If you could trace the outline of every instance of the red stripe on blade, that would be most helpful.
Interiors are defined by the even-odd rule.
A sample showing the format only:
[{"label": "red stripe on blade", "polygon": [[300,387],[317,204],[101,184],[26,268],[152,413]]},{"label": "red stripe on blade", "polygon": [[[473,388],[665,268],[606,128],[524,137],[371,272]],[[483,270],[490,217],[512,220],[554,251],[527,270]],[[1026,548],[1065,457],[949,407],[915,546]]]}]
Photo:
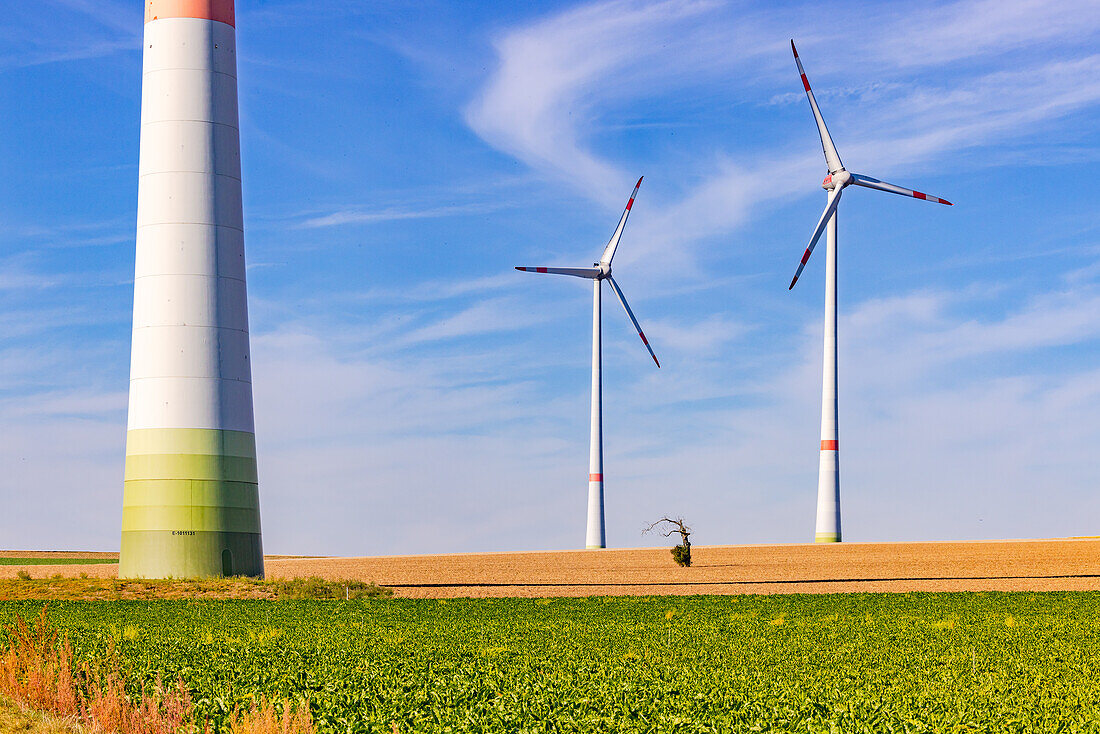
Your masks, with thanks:
[{"label": "red stripe on blade", "polygon": [[545,267],[538,267],[534,270],[539,273],[545,273],[547,272],[547,268]]},{"label": "red stripe on blade", "polygon": [[634,200],[632,197],[628,202],[626,209],[629,211],[632,207],[632,205]]},{"label": "red stripe on blade", "polygon": [[810,256],[811,252],[808,248],[804,254],[801,260],[801,264],[805,264]]},{"label": "red stripe on blade", "polygon": [[801,77],[804,85],[805,91],[810,92],[811,88],[807,78],[805,74],[802,74]]},{"label": "red stripe on blade", "polygon": [[928,198],[925,194],[920,192],[914,191],[913,194],[914,197],[920,199],[925,200]]},{"label": "red stripe on blade", "polygon": [[640,337],[644,344],[648,346],[648,342],[644,334],[644,333],[639,332]]},{"label": "red stripe on blade", "polygon": [[834,451],[838,450],[838,440],[821,440],[821,451]]}]

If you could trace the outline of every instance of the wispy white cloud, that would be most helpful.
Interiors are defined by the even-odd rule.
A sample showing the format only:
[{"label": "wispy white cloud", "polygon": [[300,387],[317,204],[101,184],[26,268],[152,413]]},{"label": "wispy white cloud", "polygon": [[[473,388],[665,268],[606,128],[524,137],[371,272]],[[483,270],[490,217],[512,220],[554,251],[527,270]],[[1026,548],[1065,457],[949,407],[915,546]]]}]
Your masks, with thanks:
[{"label": "wispy white cloud", "polygon": [[[543,368],[505,342],[486,341],[471,350],[434,350],[411,357],[400,333],[352,332],[337,340],[326,323],[302,321],[253,335],[255,385],[266,540],[273,550],[343,553],[413,552],[574,546],[582,533],[587,396],[584,383],[562,395],[547,396],[535,376]],[[850,537],[862,539],[948,538],[1084,532],[1086,506],[1069,513],[1072,497],[1092,496],[1092,446],[1100,439],[1100,375],[1085,363],[1065,363],[1057,371],[1033,371],[1026,361],[1004,361],[1004,355],[1053,355],[1066,344],[1100,343],[1098,294],[1087,290],[1021,301],[999,317],[960,320],[957,314],[983,292],[919,291],[855,304],[841,322],[846,525]],[[780,369],[757,367],[749,373],[730,359],[754,325],[715,317],[699,322],[660,318],[649,328],[678,369],[659,375],[648,365],[640,381],[624,380],[623,365],[607,372],[606,415],[609,523],[616,544],[644,543],[635,535],[646,518],[672,508],[695,519],[705,542],[800,540],[811,533],[820,357],[820,325],[815,316],[796,343],[772,345]],[[23,522],[38,523],[34,536],[0,518],[0,531],[15,544],[115,546],[126,398],[121,385],[99,391],[80,386],[87,376],[75,371],[61,379],[44,358],[102,366],[103,356],[80,349],[65,355],[4,351],[11,364],[53,373],[58,384],[39,396],[0,397],[0,431],[13,439],[0,446],[2,496],[15,498]],[[482,311],[470,309],[428,327],[422,338],[445,339],[488,329],[514,328],[507,303],[492,302]],[[26,485],[74,502],[91,520],[61,516],[64,538],[42,531],[51,505],[18,498]],[[608,322],[608,345],[646,361],[628,325]],[[1022,518],[1020,509],[1035,501],[1026,488],[1057,487],[1043,499],[1064,514]],[[403,530],[395,536],[362,535],[359,529],[381,514]],[[668,507],[671,487],[692,487]]]},{"label": "wispy white cloud", "polygon": [[623,74],[637,79],[637,65],[651,63],[657,50],[690,20],[714,7],[714,3],[695,0],[669,0],[642,4],[617,1],[583,6],[510,32],[496,41],[500,66],[465,112],[470,126],[491,144],[558,178],[563,179],[610,206],[610,190],[629,177],[587,147],[586,131],[598,116],[597,104],[613,96],[625,81]]},{"label": "wispy white cloud", "polygon": [[713,314],[701,320],[689,321],[656,318],[647,320],[645,330],[655,348],[668,347],[682,353],[688,354],[697,359],[711,357],[718,353],[732,342],[745,334],[747,328],[744,324],[725,315]]},{"label": "wispy white cloud", "polygon": [[444,317],[434,323],[411,330],[401,341],[408,344],[414,344],[507,331],[513,331],[549,320],[549,313],[528,310],[521,301],[513,298],[492,298],[483,300],[456,313]]},{"label": "wispy white cloud", "polygon": [[136,51],[140,48],[141,14],[133,5],[112,0],[93,2],[89,0],[45,0],[35,3],[18,4],[11,9],[0,37],[10,36],[12,43],[6,45],[13,51],[0,54],[0,70],[104,57],[127,51]]},{"label": "wispy white cloud", "polygon": [[[865,141],[846,146],[861,157],[886,161],[891,166],[915,162],[926,165],[936,157],[952,151],[1027,137],[1043,130],[1042,124],[1100,104],[1100,84],[1090,72],[1100,63],[1100,55],[1090,55],[1079,59],[1038,63],[1022,69],[998,71],[958,80],[938,87],[918,87],[875,113],[860,126],[863,134],[856,137]],[[894,130],[893,136],[882,136],[881,130]]]},{"label": "wispy white cloud", "polygon": [[389,208],[375,211],[355,210],[345,210],[319,216],[313,216],[298,224],[300,228],[308,229],[338,226],[352,224],[366,224],[416,219],[437,218],[489,213],[501,209],[501,204],[478,203],[474,204],[432,207],[417,209],[405,209]]},{"label": "wispy white cloud", "polygon": [[377,300],[407,302],[436,302],[477,295],[485,296],[500,291],[520,288],[522,282],[516,276],[515,271],[510,268],[497,274],[471,278],[450,278],[425,281],[406,287],[374,287],[362,292],[346,294],[340,297],[358,301],[368,301]]},{"label": "wispy white cloud", "polygon": [[857,338],[849,338],[849,346],[863,358],[883,365],[882,375],[888,375],[885,386],[892,386],[916,369],[927,371],[963,360],[984,358],[995,359],[999,356],[1089,343],[1100,340],[1100,291],[1093,287],[1080,287],[1062,292],[1043,293],[1016,310],[998,319],[961,318],[964,299],[957,293],[921,293],[864,302],[846,318]]},{"label": "wispy white cloud", "polygon": [[118,0],[44,0],[44,4],[67,9],[80,14],[100,25],[118,32],[137,37],[141,29],[142,14],[136,11],[132,4]]},{"label": "wispy white cloud", "polygon": [[[845,158],[886,176],[905,166],[910,175],[926,173],[948,153],[1011,141],[1045,145],[1044,125],[1100,104],[1100,85],[1090,72],[1100,61],[1085,42],[1100,33],[1100,12],[1093,2],[1075,2],[1066,7],[1031,1],[962,0],[933,7],[843,5],[805,9],[793,26],[789,7],[768,12],[700,2],[591,3],[505,31],[494,43],[500,63],[466,109],[467,123],[490,145],[520,160],[543,175],[573,187],[598,204],[613,209],[628,175],[625,163],[602,151],[596,141],[606,117],[628,100],[638,103],[677,89],[686,96],[698,79],[724,74],[731,87],[776,103],[803,100],[786,46],[786,33],[804,33],[811,79],[820,71],[819,99],[837,103],[825,111]],[[773,140],[766,150],[741,146],[733,135],[728,149],[702,150],[690,159],[676,158],[676,179],[695,182],[676,198],[647,203],[646,225],[623,260],[673,253],[688,257],[698,239],[734,230],[768,203],[807,189],[806,179],[820,168],[819,154]],[[768,95],[760,81],[776,79],[781,69],[796,90]],[[837,37],[845,38],[845,54],[827,54],[822,28],[828,28],[829,49]],[[961,62],[946,75],[927,72],[952,62]],[[1043,49],[1055,42],[1058,53],[1025,53],[1021,49]],[[832,80],[843,72],[849,82],[838,90]],[[1002,156],[1005,163],[1021,155],[1018,147]],[[881,73],[883,66],[904,71],[902,76]],[[729,64],[729,49],[736,48],[737,65]],[[671,264],[666,256],[655,266],[666,270]],[[960,63],[977,57],[983,64]]]},{"label": "wispy white cloud", "polygon": [[[869,51],[882,60],[890,61],[900,66],[933,67],[959,60],[987,60],[992,57],[1015,53],[1023,49],[1049,46],[1064,49],[1071,44],[1087,40],[1100,30],[1100,7],[1090,0],[1070,0],[1053,4],[1042,0],[963,0],[933,6],[925,5],[895,17],[870,38]],[[1017,55],[1016,62],[1024,61]]]},{"label": "wispy white cloud", "polygon": [[[414,363],[341,353],[318,334],[302,331],[257,338],[257,385],[270,499],[306,514],[277,518],[271,534],[317,551],[379,552],[572,546],[583,529],[583,484],[576,469],[584,466],[587,411],[584,389],[547,399],[521,362],[507,361],[508,369],[485,370],[485,363],[501,359],[501,346],[472,360],[460,351],[437,353]],[[1098,343],[1100,334],[1071,327],[1095,319],[1096,303],[1089,295],[1054,302],[1043,296],[1020,304],[1001,317],[960,324],[950,315],[970,297],[951,292],[912,292],[892,300],[862,302],[841,321],[844,407],[842,415],[849,537],[864,539],[983,537],[1084,532],[1078,514],[1023,518],[1019,508],[1033,501],[1025,488],[1059,485],[1059,493],[1045,499],[1061,508],[1093,485],[1090,445],[1099,438],[1100,382],[1088,365],[1069,365],[1054,374],[1034,374],[1025,364],[1003,365],[1001,378],[987,373],[1007,352],[1044,354],[1068,341]],[[695,518],[710,543],[803,539],[812,533],[821,328],[814,318],[797,344],[777,356],[790,368],[763,370],[731,381],[730,366],[699,369],[699,351],[738,339],[743,327],[727,322],[660,324],[664,346],[681,362],[675,372],[623,385],[619,369],[609,374],[605,406],[610,530],[619,545],[631,543],[644,520],[668,509],[669,487],[693,487],[676,495],[676,510]],[[354,532],[322,543],[303,527],[349,528],[378,512],[392,512],[404,531],[400,538],[356,538]],[[296,487],[319,486],[324,500],[303,501]],[[956,374],[962,363],[981,365],[970,378]],[[623,328],[622,348],[640,349]],[[396,500],[394,486],[409,494]]]}]

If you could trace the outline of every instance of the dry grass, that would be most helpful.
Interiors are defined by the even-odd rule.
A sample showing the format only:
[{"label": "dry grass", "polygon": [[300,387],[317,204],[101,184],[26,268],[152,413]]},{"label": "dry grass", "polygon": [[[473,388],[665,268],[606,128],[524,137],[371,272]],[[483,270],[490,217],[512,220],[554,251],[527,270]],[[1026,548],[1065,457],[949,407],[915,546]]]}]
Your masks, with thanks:
[{"label": "dry grass", "polygon": [[[4,717],[29,732],[75,730],[108,734],[174,734],[184,729],[208,731],[210,727],[200,726],[194,721],[192,700],[181,680],[171,688],[158,682],[153,691],[143,691],[138,695],[128,695],[118,659],[114,655],[97,665],[75,659],[69,641],[50,626],[44,609],[32,625],[19,618],[4,630],[7,645],[0,657],[0,695],[17,704],[17,710],[7,707]],[[313,734],[313,723],[307,708],[263,701],[249,711],[234,711],[230,721],[230,730],[236,734]],[[41,714],[51,714],[52,718],[43,718]]]},{"label": "dry grass", "polygon": [[313,723],[308,711],[301,708],[293,708],[288,705],[279,708],[265,700],[261,700],[260,705],[250,711],[233,713],[229,722],[229,729],[232,734],[311,734],[314,730]]},{"label": "dry grass", "polygon": [[391,592],[372,583],[359,580],[323,579],[316,576],[265,580],[242,578],[187,580],[130,580],[64,577],[58,574],[48,578],[32,578],[28,575],[14,579],[0,579],[0,600],[53,600],[70,599],[93,600],[194,599],[357,599],[389,596]]},{"label": "dry grass", "polygon": [[0,732],[7,734],[72,734],[79,731],[79,727],[70,717],[59,717],[22,708],[4,696],[0,695]]},{"label": "dry grass", "polygon": [[191,699],[182,684],[172,689],[159,688],[134,699],[128,697],[116,659],[101,671],[74,659],[68,640],[51,628],[44,611],[32,625],[19,618],[6,631],[7,647],[0,659],[0,692],[24,708],[69,718],[92,732],[117,732],[121,734],[172,734],[180,729],[191,713]]}]

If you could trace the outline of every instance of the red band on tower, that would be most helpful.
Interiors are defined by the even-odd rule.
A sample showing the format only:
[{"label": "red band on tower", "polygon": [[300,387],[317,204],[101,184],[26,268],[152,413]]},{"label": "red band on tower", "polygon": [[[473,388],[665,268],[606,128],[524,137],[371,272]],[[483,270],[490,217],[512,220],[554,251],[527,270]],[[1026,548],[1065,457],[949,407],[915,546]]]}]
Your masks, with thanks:
[{"label": "red band on tower", "polygon": [[145,23],[162,18],[197,18],[218,21],[235,27],[234,0],[145,0]]},{"label": "red band on tower", "polygon": [[821,440],[821,451],[838,451],[838,440]]},{"label": "red band on tower", "polygon": [[589,473],[589,482],[601,482],[603,481],[602,477],[602,473]]}]

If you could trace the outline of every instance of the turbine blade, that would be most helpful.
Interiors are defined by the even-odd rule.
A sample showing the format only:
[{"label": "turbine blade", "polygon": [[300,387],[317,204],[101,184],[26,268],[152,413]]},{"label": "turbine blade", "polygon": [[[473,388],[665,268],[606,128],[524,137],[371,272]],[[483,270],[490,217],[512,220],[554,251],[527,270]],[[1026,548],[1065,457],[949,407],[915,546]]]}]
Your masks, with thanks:
[{"label": "turbine blade", "polygon": [[610,264],[613,258],[623,232],[629,214],[641,184],[643,177],[640,177],[637,182],[629,199],[616,229],[612,237],[606,247],[600,259],[600,263]]},{"label": "turbine blade", "polygon": [[618,285],[612,277],[608,275],[607,279],[631,321],[633,325],[650,354],[657,367],[660,368],[659,362],[654,352],[642,330],[638,322],[628,305],[624,295]]},{"label": "turbine blade", "polygon": [[843,169],[843,165],[837,152],[822,116],[806,75],[793,40],[791,42],[792,51],[813,113],[817,124],[824,154],[826,159],[830,174],[834,174]]},{"label": "turbine blade", "polygon": [[808,246],[803,256],[789,287],[789,290],[793,289],[829,220],[835,212],[840,201],[843,189],[838,188],[830,190],[828,203],[812,235]]},{"label": "turbine blade", "polygon": [[515,269],[520,271],[533,272],[544,274],[558,274],[591,279],[596,279],[601,272],[599,268],[567,268],[545,267],[528,267],[516,266]]},{"label": "turbine blade", "polygon": [[860,186],[905,196],[907,196],[932,202],[952,206],[953,204],[946,200],[875,179],[868,176],[857,174],[852,174],[852,183]]}]

